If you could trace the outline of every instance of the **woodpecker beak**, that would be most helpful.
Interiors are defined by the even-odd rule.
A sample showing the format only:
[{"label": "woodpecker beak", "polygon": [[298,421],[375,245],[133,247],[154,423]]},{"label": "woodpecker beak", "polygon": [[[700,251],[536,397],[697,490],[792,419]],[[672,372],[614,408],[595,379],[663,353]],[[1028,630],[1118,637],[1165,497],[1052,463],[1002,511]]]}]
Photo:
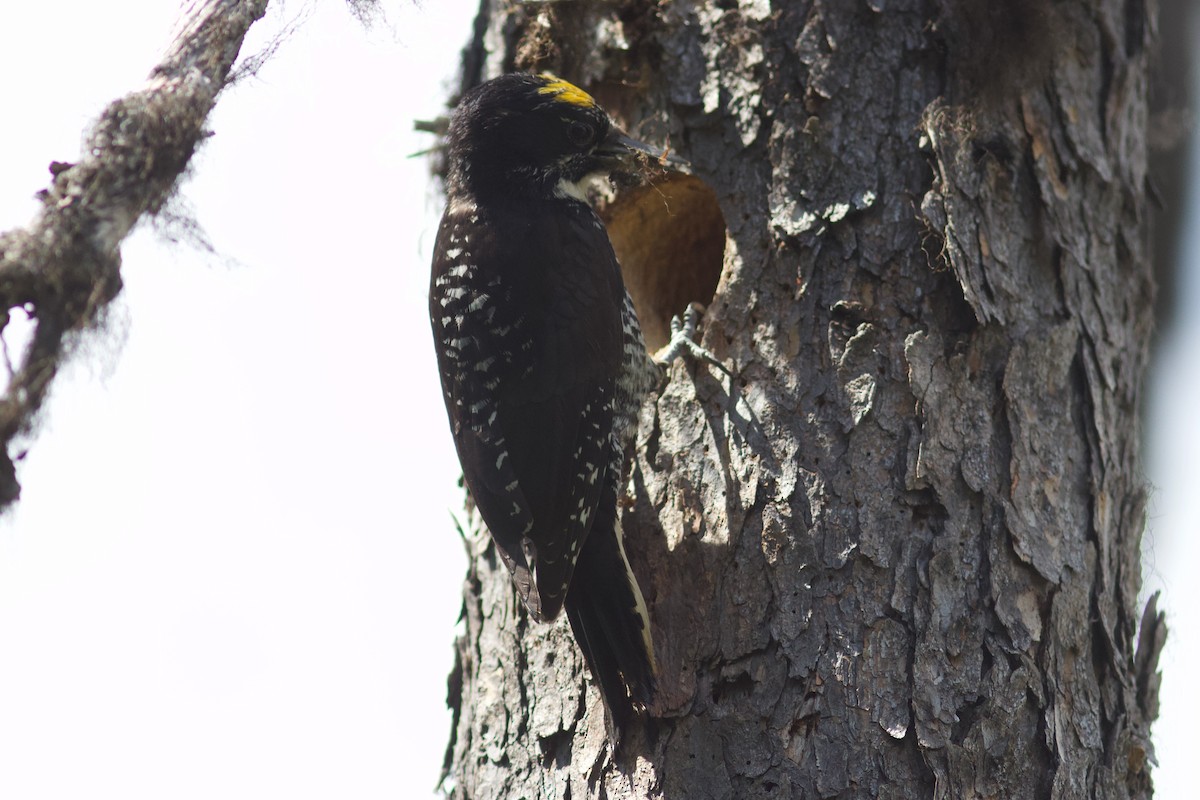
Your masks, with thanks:
[{"label": "woodpecker beak", "polygon": [[597,147],[593,154],[603,159],[624,162],[628,162],[639,154],[647,156],[656,162],[660,167],[685,167],[689,166],[687,161],[665,151],[632,138],[618,128],[613,127],[605,138]]}]

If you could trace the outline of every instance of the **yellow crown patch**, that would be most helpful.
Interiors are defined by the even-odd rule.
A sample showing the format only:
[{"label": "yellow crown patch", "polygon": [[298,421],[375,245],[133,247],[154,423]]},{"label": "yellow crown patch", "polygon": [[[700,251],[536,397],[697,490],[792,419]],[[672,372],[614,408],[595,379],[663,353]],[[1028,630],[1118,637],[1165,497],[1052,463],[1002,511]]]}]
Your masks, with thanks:
[{"label": "yellow crown patch", "polygon": [[554,100],[585,108],[592,108],[596,106],[596,102],[589,94],[572,84],[550,73],[546,72],[537,76],[548,82],[537,90],[539,94],[551,95]]}]

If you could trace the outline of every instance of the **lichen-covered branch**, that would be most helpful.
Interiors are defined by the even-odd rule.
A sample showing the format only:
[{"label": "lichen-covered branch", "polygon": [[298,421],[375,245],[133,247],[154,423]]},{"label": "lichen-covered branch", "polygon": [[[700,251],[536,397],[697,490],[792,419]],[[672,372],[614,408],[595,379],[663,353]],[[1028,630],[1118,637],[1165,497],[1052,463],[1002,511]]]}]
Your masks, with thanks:
[{"label": "lichen-covered branch", "polygon": [[8,324],[10,311],[21,309],[33,319],[34,330],[28,349],[18,357],[0,405],[0,509],[20,496],[10,447],[15,435],[29,430],[74,336],[98,322],[121,288],[120,244],[141,217],[158,212],[172,193],[200,141],[206,136],[205,122],[227,80],[248,28],[266,12],[267,0],[207,0],[190,4],[171,48],[142,87],[107,106],[86,137],[79,163],[53,163],[51,185],[38,194],[43,206],[29,226],[0,235],[0,329]]}]

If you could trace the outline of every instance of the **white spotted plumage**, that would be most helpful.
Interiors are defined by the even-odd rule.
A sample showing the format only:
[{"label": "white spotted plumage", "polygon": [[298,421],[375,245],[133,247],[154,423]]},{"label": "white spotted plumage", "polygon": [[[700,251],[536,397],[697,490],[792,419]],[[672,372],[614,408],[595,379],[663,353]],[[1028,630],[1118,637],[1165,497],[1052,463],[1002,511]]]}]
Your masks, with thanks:
[{"label": "white spotted plumage", "polygon": [[[557,423],[573,430],[571,462],[581,467],[554,481],[573,510],[565,529],[538,527],[538,517],[546,514],[547,500],[529,500],[527,492],[545,496],[545,488],[523,484],[519,477],[522,467],[529,472],[529,457],[514,460],[508,443],[499,430],[521,415],[520,402],[502,400],[531,393],[530,408],[557,392],[552,376],[535,377],[549,358],[571,358],[570,354],[553,354],[553,340],[539,340],[537,334],[548,326],[572,324],[552,314],[532,323],[520,313],[522,285],[519,276],[482,265],[464,230],[470,227],[477,242],[497,238],[503,225],[473,200],[450,204],[439,232],[440,253],[429,294],[436,337],[443,343],[439,357],[457,444],[472,484],[490,485],[517,498],[507,504],[507,526],[489,525],[527,605],[536,617],[553,616],[564,602],[580,541],[587,536],[604,481],[620,476],[622,448],[614,437],[614,405],[631,401],[631,391],[624,378],[582,382],[568,393],[580,402],[574,420]],[[568,233],[578,237],[596,218],[590,206],[571,201]],[[628,323],[618,312],[612,316],[615,346],[619,337],[629,338]],[[576,288],[568,279],[560,289],[569,308]],[[532,529],[536,540],[531,550],[525,536]],[[485,476],[469,464],[489,465]],[[502,406],[510,410],[502,420]],[[636,420],[636,413],[622,415]]]},{"label": "white spotted plumage", "polygon": [[617,503],[627,449],[634,438],[640,403],[660,375],[649,355],[604,225],[587,202],[587,186],[635,151],[648,149],[621,132],[586,92],[554,76],[508,75],[466,93],[446,135],[448,206],[438,233],[430,289],[430,311],[446,405],[467,486],[526,607],[536,619],[552,619],[563,608],[601,692],[615,741],[623,724],[654,699],[655,669],[647,608],[625,554]]}]

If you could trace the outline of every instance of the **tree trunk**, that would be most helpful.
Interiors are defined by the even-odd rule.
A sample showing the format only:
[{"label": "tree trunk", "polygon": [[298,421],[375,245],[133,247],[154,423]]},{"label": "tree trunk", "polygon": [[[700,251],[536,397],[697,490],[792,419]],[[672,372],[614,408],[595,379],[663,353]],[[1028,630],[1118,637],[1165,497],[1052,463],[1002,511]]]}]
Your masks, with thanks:
[{"label": "tree trunk", "polygon": [[466,84],[512,69],[550,70],[580,84],[640,139],[663,143],[691,162],[694,175],[620,193],[604,213],[649,337],[687,299],[707,303],[703,342],[735,371],[734,383],[706,368],[674,366],[669,384],[645,407],[624,519],[633,564],[648,600],[660,670],[654,729],[615,760],[605,744],[602,711],[564,620],[547,626],[530,623],[476,520],[466,535],[473,557],[450,701],[457,714],[447,762],[449,784],[460,798],[1149,797],[1149,730],[1157,705],[1157,656],[1166,630],[1151,603],[1138,641],[1139,541],[1145,517],[1138,424],[1153,299],[1145,201],[1147,49],[1153,39],[1154,11],[1136,0],[989,3],[924,0],[793,3],[504,3],[483,1],[476,46],[466,53]]}]

